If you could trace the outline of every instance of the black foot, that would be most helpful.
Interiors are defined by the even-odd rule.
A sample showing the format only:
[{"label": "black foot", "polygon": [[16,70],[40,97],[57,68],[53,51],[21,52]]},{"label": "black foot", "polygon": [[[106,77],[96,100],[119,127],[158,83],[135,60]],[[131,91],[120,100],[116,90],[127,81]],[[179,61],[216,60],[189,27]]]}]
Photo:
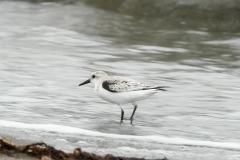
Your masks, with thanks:
[{"label": "black foot", "polygon": [[132,124],[133,120],[133,118],[132,116],[129,120],[131,121],[130,124]]},{"label": "black foot", "polygon": [[129,118],[124,118],[124,120],[130,120],[130,124],[133,125],[132,122],[133,124],[133,118],[131,117]]}]

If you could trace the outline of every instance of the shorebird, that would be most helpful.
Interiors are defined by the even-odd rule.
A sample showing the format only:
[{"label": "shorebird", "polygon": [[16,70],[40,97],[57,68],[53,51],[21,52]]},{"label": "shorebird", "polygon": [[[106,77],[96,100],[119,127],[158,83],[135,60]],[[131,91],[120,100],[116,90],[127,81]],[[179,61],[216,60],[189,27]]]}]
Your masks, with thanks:
[{"label": "shorebird", "polygon": [[105,72],[101,71],[97,71],[97,72],[92,73],[90,79],[87,80],[80,84],[78,85],[81,86],[89,83],[93,83],[95,87],[94,88],[95,91],[99,97],[111,103],[113,103],[119,105],[121,109],[121,124],[123,121],[124,115],[124,111],[121,106],[123,104],[131,103],[134,105],[134,109],[130,118],[129,119],[132,125],[133,117],[137,108],[136,100],[137,101],[145,99],[161,90],[162,91],[167,91],[163,88],[168,88],[168,86],[149,86],[135,80],[128,78],[129,77],[111,76],[107,75]]}]

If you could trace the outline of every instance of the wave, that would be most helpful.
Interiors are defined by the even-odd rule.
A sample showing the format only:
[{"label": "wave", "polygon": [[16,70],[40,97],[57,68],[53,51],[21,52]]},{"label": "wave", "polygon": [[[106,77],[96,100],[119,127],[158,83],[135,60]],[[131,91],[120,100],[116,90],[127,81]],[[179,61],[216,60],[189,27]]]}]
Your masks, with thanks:
[{"label": "wave", "polygon": [[52,124],[30,124],[19,122],[8,121],[4,120],[0,120],[0,127],[13,128],[22,129],[35,130],[48,132],[52,132],[70,134],[84,135],[86,136],[101,137],[119,139],[129,139],[140,140],[151,141],[160,143],[165,144],[178,145],[199,146],[203,147],[220,148],[227,149],[240,150],[240,143],[230,142],[215,142],[211,141],[193,140],[181,138],[171,138],[155,135],[140,136],[130,135],[122,135],[106,133],[96,132],[98,131],[92,131],[84,129],[74,127],[64,126]]},{"label": "wave", "polygon": [[[236,8],[236,10],[238,10],[240,6],[240,2],[236,0],[227,0],[217,1],[195,0],[176,0],[146,1],[142,1],[120,0],[114,0],[116,1],[108,0],[97,1],[95,0],[82,0],[83,2],[92,6],[97,7],[103,9],[115,11],[126,14],[134,15],[153,16],[166,16],[170,13],[176,14],[180,13],[177,11],[183,11],[182,15],[185,16],[192,16],[190,12],[192,12],[204,14],[204,11],[209,13],[206,14],[211,14],[216,16],[216,18],[221,14],[228,14],[229,10],[232,14]],[[72,1],[73,3],[78,1],[72,0]],[[223,11],[228,9],[228,12]],[[238,11],[234,12],[237,14]],[[214,11],[215,13],[211,12]]]},{"label": "wave", "polygon": [[[166,0],[142,1],[120,0],[103,0],[99,1],[93,0],[19,0],[22,1],[33,2],[37,4],[35,5],[41,4],[41,7],[51,7],[50,3],[51,4],[59,3],[64,7],[67,3],[68,7],[67,8],[72,6],[72,10],[68,12],[73,13],[66,16],[75,16],[74,14],[79,12],[75,10],[82,10],[83,6],[86,10],[89,10],[97,8],[94,13],[99,13],[97,19],[109,19],[109,16],[118,17],[118,19],[120,14],[122,18],[129,20],[129,22],[139,22],[139,24],[148,26],[146,28],[167,29],[180,29],[185,28],[201,30],[208,28],[214,32],[218,31],[222,31],[239,32],[239,27],[240,23],[239,18],[240,1],[238,0],[206,1],[208,0]],[[74,37],[70,37],[67,42],[72,41],[77,43],[71,44],[69,45],[78,45],[79,43]],[[106,11],[107,12],[99,12],[99,9]],[[57,40],[65,41],[61,37]],[[110,22],[108,26],[112,26],[114,28]],[[88,15],[87,11],[84,16]],[[112,14],[113,11],[117,14]],[[127,23],[122,23],[123,26]],[[61,13],[60,11],[56,10],[57,12]],[[54,40],[50,41],[59,42]],[[93,17],[90,14],[89,17]],[[100,23],[101,27],[103,25]],[[113,21],[114,19],[110,20]],[[89,7],[90,5],[91,9]],[[34,18],[34,12],[33,15]]]}]

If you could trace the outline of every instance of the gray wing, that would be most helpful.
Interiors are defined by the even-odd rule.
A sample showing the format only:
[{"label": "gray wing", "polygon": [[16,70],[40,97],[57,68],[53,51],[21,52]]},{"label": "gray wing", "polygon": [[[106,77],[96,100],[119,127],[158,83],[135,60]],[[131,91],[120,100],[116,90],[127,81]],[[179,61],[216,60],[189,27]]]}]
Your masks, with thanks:
[{"label": "gray wing", "polygon": [[109,76],[108,78],[103,81],[102,86],[105,89],[111,92],[122,92],[129,91],[144,90],[150,86],[143,84],[142,83],[126,77],[113,76]]}]

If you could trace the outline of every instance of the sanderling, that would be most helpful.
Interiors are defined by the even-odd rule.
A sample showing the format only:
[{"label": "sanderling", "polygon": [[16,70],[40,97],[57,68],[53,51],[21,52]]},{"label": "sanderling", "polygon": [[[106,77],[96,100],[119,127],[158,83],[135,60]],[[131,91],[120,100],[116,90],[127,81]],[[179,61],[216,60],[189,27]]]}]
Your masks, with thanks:
[{"label": "sanderling", "polygon": [[158,86],[152,87],[139,82],[129,78],[128,77],[112,76],[107,75],[105,72],[101,71],[97,71],[97,72],[92,73],[90,79],[89,79],[78,85],[80,86],[92,82],[95,86],[95,91],[99,97],[111,103],[113,103],[119,105],[121,109],[121,122],[123,121],[124,113],[124,111],[121,106],[123,104],[131,103],[134,105],[134,109],[130,118],[131,123],[132,125],[133,117],[137,108],[137,104],[134,102],[147,98],[152,95],[156,93],[160,90],[163,91],[167,91],[163,88],[167,88],[167,86]]}]

